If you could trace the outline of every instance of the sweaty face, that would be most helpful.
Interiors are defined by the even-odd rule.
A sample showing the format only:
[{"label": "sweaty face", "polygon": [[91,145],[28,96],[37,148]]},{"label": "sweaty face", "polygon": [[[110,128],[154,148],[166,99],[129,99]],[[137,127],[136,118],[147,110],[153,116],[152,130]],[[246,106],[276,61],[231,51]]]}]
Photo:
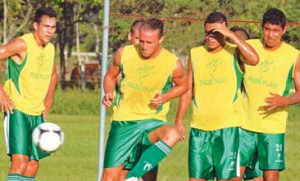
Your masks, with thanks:
[{"label": "sweaty face", "polygon": [[224,43],[224,37],[221,33],[212,31],[214,30],[214,25],[217,23],[207,23],[205,26],[205,40],[207,44],[207,47],[209,51],[217,51],[222,48],[222,44]]},{"label": "sweaty face", "polygon": [[39,23],[35,22],[34,25],[35,30],[38,36],[37,35],[38,40],[37,41],[43,44],[49,42],[53,36],[56,30],[56,18],[47,16],[42,16],[41,21]]},{"label": "sweaty face", "polygon": [[274,49],[278,48],[281,44],[281,38],[284,33],[285,33],[286,29],[285,27],[284,29],[280,26],[282,25],[276,25],[269,23],[265,23],[263,27],[264,43],[265,47],[269,49]]},{"label": "sweaty face", "polygon": [[152,30],[140,29],[140,47],[141,55],[145,58],[150,59],[155,57],[160,51],[161,47],[160,45],[163,39],[163,38],[160,34],[159,30]]}]

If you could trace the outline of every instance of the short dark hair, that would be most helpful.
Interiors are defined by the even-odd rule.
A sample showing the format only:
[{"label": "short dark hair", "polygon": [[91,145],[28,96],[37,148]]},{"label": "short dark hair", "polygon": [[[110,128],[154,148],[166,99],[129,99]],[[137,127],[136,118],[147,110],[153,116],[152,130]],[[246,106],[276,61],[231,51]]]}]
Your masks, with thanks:
[{"label": "short dark hair", "polygon": [[159,30],[160,36],[163,36],[164,32],[164,23],[161,19],[155,18],[148,18],[150,19],[146,19],[143,24],[142,23],[141,29],[150,30]]},{"label": "short dark hair", "polygon": [[262,27],[267,23],[269,23],[275,25],[279,25],[283,28],[285,27],[286,23],[286,17],[282,11],[276,8],[271,8],[269,9],[265,12],[263,16]]},{"label": "short dark hair", "polygon": [[238,26],[234,26],[230,28],[230,31],[234,32],[239,31],[245,32],[243,33],[246,35],[247,39],[250,39],[250,35],[249,34],[245,29]]},{"label": "short dark hair", "polygon": [[130,32],[133,33],[134,33],[135,29],[141,27],[141,26],[144,21],[145,20],[140,19],[136,19],[138,20],[135,20],[132,24],[130,28]]},{"label": "short dark hair", "polygon": [[38,22],[37,23],[41,22],[42,15],[43,16],[48,16],[52,18],[52,17],[57,18],[57,14],[55,10],[50,7],[44,7],[37,9],[34,17],[34,22]]},{"label": "short dark hair", "polygon": [[206,18],[204,22],[204,26],[208,23],[217,23],[217,22],[221,23],[225,22],[226,27],[227,25],[227,19],[225,15],[223,13],[219,12],[213,12],[209,14]]}]

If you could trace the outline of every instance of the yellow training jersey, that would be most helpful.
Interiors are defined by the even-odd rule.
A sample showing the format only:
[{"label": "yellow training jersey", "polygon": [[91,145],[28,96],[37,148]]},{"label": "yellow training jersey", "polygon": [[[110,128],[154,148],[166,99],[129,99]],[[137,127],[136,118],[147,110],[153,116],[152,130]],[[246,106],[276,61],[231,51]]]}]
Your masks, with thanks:
[{"label": "yellow training jersey", "polygon": [[121,59],[121,69],[123,73],[123,77],[120,84],[121,97],[117,100],[117,104],[114,108],[113,120],[120,121],[133,120],[131,121],[139,120],[154,119],[166,121],[166,115],[169,109],[169,103],[164,104],[158,108],[151,106],[150,101],[158,93],[164,93],[170,90],[172,86],[172,74],[178,58],[166,50],[164,48],[154,59],[146,60],[140,56],[139,47],[132,45],[124,47]]},{"label": "yellow training jersey", "polygon": [[20,37],[23,41],[24,40],[27,46],[27,53],[24,59],[20,65],[15,63],[12,58],[8,58],[8,66],[5,84],[4,85],[4,89],[7,94],[14,103],[17,109],[27,114],[32,115],[40,115],[44,110],[44,100],[48,90],[51,77],[53,69],[54,61],[54,47],[51,43],[47,43],[44,48],[40,48],[37,44],[32,33],[28,33]]},{"label": "yellow training jersey", "polygon": [[241,126],[244,112],[243,111],[240,88],[243,74],[240,69],[235,54],[236,46],[227,43],[220,52],[214,53],[208,52],[206,47],[202,46],[191,49],[191,58],[193,71],[194,91],[194,96],[193,113],[191,127],[207,131],[231,127]]},{"label": "yellow training jersey", "polygon": [[282,107],[270,112],[267,111],[265,107],[267,104],[264,102],[265,98],[270,97],[270,93],[275,93],[285,97],[289,95],[290,88],[293,82],[294,69],[295,63],[300,52],[286,43],[282,43],[278,49],[274,51],[269,51],[264,48],[263,44],[259,39],[253,40],[247,41],[257,52],[260,58],[259,64],[255,66],[245,66],[245,76],[244,81],[246,93],[246,110],[248,113],[248,119],[243,127],[245,129],[252,131],[264,133],[284,133],[286,128],[287,112],[287,107]]}]

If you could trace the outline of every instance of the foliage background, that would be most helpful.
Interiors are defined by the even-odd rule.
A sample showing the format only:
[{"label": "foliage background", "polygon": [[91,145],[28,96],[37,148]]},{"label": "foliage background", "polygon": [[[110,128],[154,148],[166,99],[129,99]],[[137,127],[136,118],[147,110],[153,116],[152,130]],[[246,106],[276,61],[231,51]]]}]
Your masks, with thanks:
[{"label": "foliage background", "polygon": [[[157,17],[162,18],[166,20],[166,37],[163,46],[180,56],[184,62],[189,53],[189,49],[195,46],[203,44],[203,20],[211,11],[219,11],[227,15],[229,22],[229,26],[237,25],[246,28],[249,32],[252,38],[259,38],[261,33],[260,22],[263,14],[269,7],[277,7],[285,13],[290,24],[289,30],[283,39],[300,49],[300,36],[299,32],[300,18],[300,5],[297,0],[258,0],[254,1],[250,0],[185,0],[145,0],[141,1],[137,0],[110,0],[110,8],[109,51],[111,55],[121,46],[127,44],[127,35],[130,26],[133,21],[138,18]],[[103,0],[2,0],[0,3],[0,22],[0,41],[4,43],[32,29],[31,19],[37,7],[46,6],[50,6],[57,10],[58,14],[57,35],[52,42],[56,45],[57,55],[57,62],[61,83],[69,80],[72,68],[77,64],[80,57],[71,56],[71,52],[94,52],[99,56],[93,59],[97,61],[101,60],[102,32],[103,8]],[[4,78],[4,68],[3,62],[0,68],[0,80]],[[76,30],[78,26],[78,33]]]}]

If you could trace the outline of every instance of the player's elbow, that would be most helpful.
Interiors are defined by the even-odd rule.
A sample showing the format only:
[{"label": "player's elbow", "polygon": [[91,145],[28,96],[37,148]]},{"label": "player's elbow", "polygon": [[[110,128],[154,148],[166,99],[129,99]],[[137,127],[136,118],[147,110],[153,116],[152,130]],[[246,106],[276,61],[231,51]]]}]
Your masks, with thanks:
[{"label": "player's elbow", "polygon": [[257,56],[253,57],[252,62],[251,60],[250,65],[254,66],[258,64],[259,62],[259,58],[260,57]]}]

